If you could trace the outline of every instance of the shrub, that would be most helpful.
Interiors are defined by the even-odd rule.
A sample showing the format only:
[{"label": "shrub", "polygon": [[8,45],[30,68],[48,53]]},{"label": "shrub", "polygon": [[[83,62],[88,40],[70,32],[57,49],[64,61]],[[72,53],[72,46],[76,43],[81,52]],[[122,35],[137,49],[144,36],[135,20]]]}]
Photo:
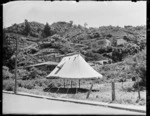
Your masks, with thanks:
[{"label": "shrub", "polygon": [[17,78],[19,79],[26,80],[28,78],[29,72],[26,70],[22,69],[18,69],[18,74]]},{"label": "shrub", "polygon": [[[127,59],[127,63],[130,64],[130,69],[132,73],[132,76],[133,74],[135,78],[139,80],[139,85],[142,86],[146,86],[146,53],[143,51],[135,55],[130,58]],[[136,84],[133,86],[135,87],[138,85]]]},{"label": "shrub", "polygon": [[25,35],[29,35],[31,32],[31,28],[29,23],[28,20],[25,19],[25,24],[24,33]]},{"label": "shrub", "polygon": [[35,84],[34,81],[25,81],[24,86],[23,84],[24,88],[30,89],[34,89],[35,88]]},{"label": "shrub", "polygon": [[24,87],[22,85],[22,81],[17,81],[18,87]]},{"label": "shrub", "polygon": [[5,66],[3,66],[3,79],[8,79],[13,77],[13,74],[9,72],[9,68]]},{"label": "shrub", "polygon": [[52,35],[51,27],[50,27],[48,23],[47,22],[43,30],[42,35],[44,38]]},{"label": "shrub", "polygon": [[42,87],[45,87],[47,85],[43,82],[45,82],[45,79],[39,79],[35,81],[35,85]]},{"label": "shrub", "polygon": [[13,80],[11,79],[9,80],[4,80],[3,83],[3,89],[9,91],[13,91],[14,89],[15,84]]},{"label": "shrub", "polygon": [[47,86],[50,88],[57,88],[61,86],[61,84],[59,83],[52,83]]}]

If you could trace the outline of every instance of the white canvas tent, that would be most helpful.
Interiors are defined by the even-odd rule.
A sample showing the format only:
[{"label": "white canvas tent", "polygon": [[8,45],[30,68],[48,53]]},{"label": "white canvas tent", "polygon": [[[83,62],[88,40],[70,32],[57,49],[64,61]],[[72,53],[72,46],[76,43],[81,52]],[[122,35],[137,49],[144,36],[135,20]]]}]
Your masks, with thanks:
[{"label": "white canvas tent", "polygon": [[102,78],[102,75],[100,74],[91,67],[83,58],[80,54],[80,53],[76,54],[75,54],[71,56],[64,57],[61,61],[51,73],[47,76],[48,78],[53,77],[69,78],[71,79],[72,78],[79,78],[77,79],[86,78]]},{"label": "white canvas tent", "polygon": [[[80,79],[84,79],[95,78],[102,78],[102,75],[100,74],[91,67],[83,58],[80,54],[81,53],[77,53],[69,56],[68,55],[61,60],[61,61],[56,67],[47,77],[48,78],[57,77],[64,78],[64,89],[65,87],[65,78],[72,79],[78,79],[79,81],[79,89],[80,87]],[[93,85],[93,82],[92,84],[86,98],[88,98],[92,89]],[[72,80],[71,82],[71,89],[72,87]]]}]

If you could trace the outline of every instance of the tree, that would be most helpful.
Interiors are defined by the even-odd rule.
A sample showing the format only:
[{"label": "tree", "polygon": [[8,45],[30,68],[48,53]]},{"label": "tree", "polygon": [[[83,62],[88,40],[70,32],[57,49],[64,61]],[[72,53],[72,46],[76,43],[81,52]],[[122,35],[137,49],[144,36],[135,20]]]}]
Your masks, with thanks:
[{"label": "tree", "polygon": [[112,53],[112,60],[115,62],[122,61],[122,60],[124,56],[122,48],[113,48]]},{"label": "tree", "polygon": [[11,46],[9,41],[11,41],[9,40],[13,39],[6,35],[6,34],[5,30],[3,30],[3,65],[7,66],[11,69],[13,69],[14,68],[15,60],[12,60],[11,57],[14,53],[15,51],[15,49]]},{"label": "tree", "polygon": [[51,36],[52,32],[50,27],[48,23],[46,23],[46,24],[43,31],[42,35],[44,38],[50,36]]},{"label": "tree", "polygon": [[69,22],[71,26],[73,25],[73,21],[72,20]]},{"label": "tree", "polygon": [[86,27],[86,26],[89,24],[85,23],[84,24],[85,29]]},{"label": "tree", "polygon": [[133,76],[135,79],[135,85],[134,83],[133,87],[138,89],[138,96],[139,100],[141,98],[140,93],[141,86],[145,86],[146,88],[146,51],[142,51],[132,57],[125,62],[129,65],[130,65],[130,71],[133,73],[131,74],[135,76]]},{"label": "tree", "polygon": [[28,36],[30,34],[31,30],[30,24],[29,23],[27,19],[25,19],[25,23],[24,34]]}]

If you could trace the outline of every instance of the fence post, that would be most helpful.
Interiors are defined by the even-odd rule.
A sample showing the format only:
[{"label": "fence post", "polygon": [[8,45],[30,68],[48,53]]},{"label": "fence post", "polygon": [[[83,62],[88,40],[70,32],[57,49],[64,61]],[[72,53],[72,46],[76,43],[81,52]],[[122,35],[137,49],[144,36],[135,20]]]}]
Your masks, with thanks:
[{"label": "fence post", "polygon": [[115,84],[116,83],[112,82],[112,101],[116,100],[115,99]]},{"label": "fence post", "polygon": [[79,80],[79,89],[80,87],[80,78]]},{"label": "fence post", "polygon": [[88,93],[86,99],[88,99],[92,89],[93,85],[93,82]]},{"label": "fence post", "polygon": [[137,81],[138,87],[138,98],[141,99],[140,92],[139,80]]}]

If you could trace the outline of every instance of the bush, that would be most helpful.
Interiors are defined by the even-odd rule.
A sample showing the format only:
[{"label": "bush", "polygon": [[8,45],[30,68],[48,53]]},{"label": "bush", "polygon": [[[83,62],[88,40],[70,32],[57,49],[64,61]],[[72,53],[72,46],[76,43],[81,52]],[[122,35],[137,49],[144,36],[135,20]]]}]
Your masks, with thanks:
[{"label": "bush", "polygon": [[30,89],[34,89],[34,85],[31,83],[29,83],[25,85],[25,88]]},{"label": "bush", "polygon": [[39,79],[35,81],[35,85],[42,87],[45,87],[46,86],[45,81],[45,79]]},{"label": "bush", "polygon": [[[135,76],[137,80],[137,77],[139,81],[140,79],[139,83],[140,81],[139,85],[142,86],[146,86],[146,55],[145,51],[141,51],[143,52],[139,52],[139,53],[135,55],[130,58],[127,59],[127,63],[131,64],[130,65],[130,70],[132,73],[133,76],[134,74],[134,78]],[[133,86],[135,87],[138,85],[136,84]]]},{"label": "bush", "polygon": [[23,87],[29,89],[34,89],[35,87],[35,82],[33,81],[23,81],[25,82],[21,82],[23,83]]},{"label": "bush", "polygon": [[13,77],[13,74],[9,72],[9,68],[5,66],[3,66],[3,79],[8,79]]},{"label": "bush", "polygon": [[29,89],[34,89],[35,87],[36,86],[41,87],[45,87],[50,83],[45,79],[39,79],[35,80],[18,80],[18,86],[21,87]]},{"label": "bush", "polygon": [[22,69],[18,69],[18,77],[16,78],[20,79],[25,80],[28,78],[29,72],[26,70]]},{"label": "bush", "polygon": [[29,23],[28,20],[25,19],[25,24],[24,33],[25,35],[29,35],[31,32],[31,28]]},{"label": "bush", "polygon": [[145,90],[146,88],[144,87],[146,87],[142,80],[139,82],[135,82],[133,86],[134,89],[138,89],[138,83],[139,85],[139,89],[141,90]]},{"label": "bush", "polygon": [[13,80],[11,79],[9,80],[4,80],[3,83],[3,89],[9,91],[13,91],[14,89],[15,84]]},{"label": "bush", "polygon": [[57,88],[61,86],[61,84],[59,83],[52,83],[47,86],[50,88]]},{"label": "bush", "polygon": [[33,67],[28,71],[24,70],[22,76],[22,80],[29,80],[34,79],[41,78],[41,77],[46,75],[46,72],[44,71],[38,70],[37,68]]}]

